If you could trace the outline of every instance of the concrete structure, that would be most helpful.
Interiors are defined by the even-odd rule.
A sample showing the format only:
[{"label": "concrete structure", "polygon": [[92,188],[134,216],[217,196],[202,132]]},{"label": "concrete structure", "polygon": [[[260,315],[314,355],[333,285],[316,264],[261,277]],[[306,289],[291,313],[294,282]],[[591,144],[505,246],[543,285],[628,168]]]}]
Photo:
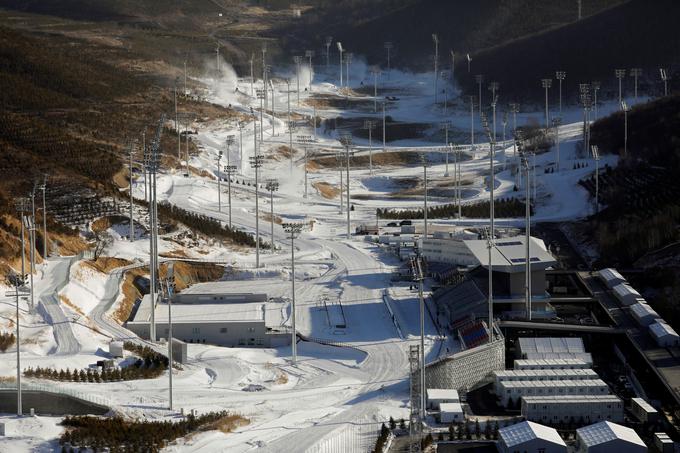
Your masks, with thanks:
[{"label": "concrete structure", "polygon": [[613,289],[616,286],[627,281],[616,269],[611,268],[605,268],[597,272],[597,275],[609,289]]},{"label": "concrete structure", "polygon": [[662,453],[673,453],[675,449],[674,441],[666,433],[660,432],[656,432],[658,433],[654,433],[654,444],[658,451]]},{"label": "concrete structure", "polygon": [[617,422],[624,422],[624,405],[621,399],[614,395],[556,395],[554,396],[522,396],[521,413],[527,420],[545,423],[569,423],[594,422],[607,420]]},{"label": "concrete structure", "polygon": [[586,352],[581,338],[571,337],[562,338],[554,337],[541,337],[537,338],[531,337],[520,337],[517,350],[520,358],[527,359],[576,359],[584,362],[592,366],[592,358],[591,354]]},{"label": "concrete structure", "polygon": [[458,352],[426,365],[426,380],[427,388],[456,389],[462,393],[477,388],[490,382],[489,377],[493,371],[505,369],[505,341],[502,335],[497,330],[494,342],[484,344],[473,348]]},{"label": "concrete structure", "polygon": [[[36,414],[43,415],[61,416],[68,415],[103,415],[110,411],[109,407],[78,398],[74,396],[46,391],[22,389],[22,406],[24,414],[29,413],[29,408],[34,409]],[[16,390],[0,389],[0,413],[17,413],[17,407]]]},{"label": "concrete structure", "polygon": [[440,422],[446,424],[463,422],[465,419],[464,412],[460,402],[453,402],[449,403],[440,403]]},{"label": "concrete structure", "polygon": [[[172,350],[173,360],[178,363],[183,364],[187,362],[188,356],[188,348],[186,343],[177,339],[173,337],[173,345]],[[174,323],[173,326],[174,329]]]},{"label": "concrete structure", "polygon": [[631,398],[631,405],[630,409],[637,419],[644,423],[651,422],[656,422],[659,417],[658,411],[642,398],[637,397],[635,398]]},{"label": "concrete structure", "polygon": [[267,302],[268,298],[267,293],[233,292],[233,282],[227,281],[218,281],[216,282],[207,282],[195,284],[173,295],[173,304],[197,304],[220,303],[262,303]]},{"label": "concrete structure", "polygon": [[559,370],[574,369],[585,369],[590,368],[591,365],[579,359],[518,359],[514,361],[514,370],[536,370],[555,369]]},{"label": "concrete structure", "polygon": [[676,347],[680,345],[680,337],[674,329],[661,319],[649,325],[649,329],[650,333],[658,345],[665,348],[670,347]]},{"label": "concrete structure", "polygon": [[647,447],[634,430],[630,428],[608,421],[604,421],[592,425],[577,429],[576,432],[577,437],[576,446],[577,451],[581,453],[647,453]]},{"label": "concrete structure", "polygon": [[529,421],[525,421],[514,425],[502,428],[499,431],[498,449],[500,453],[566,453],[567,449],[566,445],[555,429]]},{"label": "concrete structure", "polygon": [[475,233],[467,230],[462,230],[455,232],[434,232],[432,237],[422,238],[419,242],[419,247],[422,255],[427,261],[454,264],[462,267],[473,266],[480,264],[464,242],[464,240],[475,239],[479,236]]},{"label": "concrete structure", "polygon": [[124,343],[121,341],[111,341],[109,344],[109,354],[114,357],[124,357]]},{"label": "concrete structure", "polygon": [[501,382],[518,381],[528,381],[532,380],[541,381],[570,380],[587,380],[599,378],[599,375],[591,369],[581,369],[559,370],[549,369],[547,370],[506,370],[496,371],[493,373],[495,381],[495,389],[496,393],[500,393],[500,386]]},{"label": "concrete structure", "polygon": [[517,404],[522,396],[540,396],[573,395],[577,396],[586,395],[609,395],[609,389],[606,383],[600,379],[590,379],[586,380],[567,380],[545,381],[501,381],[498,395],[502,406],[507,406],[510,400]]},{"label": "concrete structure", "polygon": [[661,318],[648,304],[644,303],[637,303],[630,306],[632,316],[642,327],[647,327],[654,323]]},{"label": "concrete structure", "polygon": [[637,291],[627,283],[621,283],[611,288],[616,298],[623,304],[627,306],[634,305],[637,301],[637,299],[641,299],[642,297],[638,291]]},{"label": "concrete structure", "polygon": [[427,404],[429,409],[439,409],[442,403],[459,403],[460,401],[459,394],[457,390],[453,389],[442,389],[428,388],[426,392],[427,392]]},{"label": "concrete structure", "polygon": [[[216,294],[208,296],[203,293],[185,295],[181,303],[173,303],[173,337],[188,343],[206,343],[232,347],[254,346],[259,347],[270,347],[271,339],[265,317],[266,302],[227,302],[228,296]],[[142,338],[148,339],[151,307],[151,298],[145,295],[133,320],[127,323],[126,327]],[[159,337],[168,338],[168,306],[161,302],[156,305],[156,330]],[[243,295],[239,294],[237,300],[248,300]],[[206,297],[212,298],[208,304]]]}]

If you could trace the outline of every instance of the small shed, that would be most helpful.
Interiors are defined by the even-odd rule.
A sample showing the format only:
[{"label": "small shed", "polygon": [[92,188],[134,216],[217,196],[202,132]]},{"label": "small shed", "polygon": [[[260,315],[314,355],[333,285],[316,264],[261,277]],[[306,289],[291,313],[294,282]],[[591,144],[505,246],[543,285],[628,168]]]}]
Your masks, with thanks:
[{"label": "small shed", "polygon": [[630,307],[632,315],[638,323],[642,326],[647,327],[656,322],[661,317],[648,304],[644,303],[636,303]]},{"label": "small shed", "polygon": [[459,423],[465,421],[462,405],[458,402],[451,403],[440,403],[440,420],[442,424]]},{"label": "small shed", "polygon": [[636,432],[632,429],[609,421],[604,421],[592,425],[580,428],[576,430],[577,438],[577,451],[581,453],[647,453],[647,447]]},{"label": "small shed", "polygon": [[499,429],[499,437],[498,448],[501,453],[511,453],[519,451],[550,453],[567,453],[567,448],[565,442],[554,428],[549,427],[536,423],[527,421]]},{"label": "small shed", "polygon": [[124,357],[124,343],[121,341],[111,341],[109,344],[109,352],[112,357],[116,358],[120,358]]},{"label": "small shed", "polygon": [[612,288],[613,292],[616,297],[623,305],[628,306],[635,304],[637,302],[636,299],[642,298],[641,294],[631,286],[627,283],[620,283]]},{"label": "small shed", "polygon": [[626,282],[626,280],[616,269],[612,268],[605,268],[598,271],[597,275],[609,289],[613,289],[616,286],[622,283]]},{"label": "small shed", "polygon": [[655,422],[658,418],[658,414],[657,410],[653,407],[643,398],[636,397],[631,399],[631,412],[635,415],[637,419],[644,423],[649,422]]},{"label": "small shed", "polygon": [[649,329],[650,333],[660,347],[674,347],[680,345],[680,337],[675,330],[662,319],[660,319],[649,325]]},{"label": "small shed", "polygon": [[656,432],[658,433],[654,433],[654,443],[657,449],[662,453],[674,453],[674,443],[672,439],[666,433],[660,432]]},{"label": "small shed", "polygon": [[440,404],[445,403],[459,403],[460,399],[458,391],[455,389],[442,389],[432,388],[426,390],[427,398],[427,404],[429,409],[440,409]]}]

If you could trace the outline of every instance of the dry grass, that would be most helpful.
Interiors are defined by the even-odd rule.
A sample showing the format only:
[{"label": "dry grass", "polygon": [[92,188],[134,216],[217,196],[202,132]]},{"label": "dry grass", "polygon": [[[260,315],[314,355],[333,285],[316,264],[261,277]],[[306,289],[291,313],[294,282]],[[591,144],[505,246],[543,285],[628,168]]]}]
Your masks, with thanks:
[{"label": "dry grass", "polygon": [[86,265],[100,272],[104,273],[108,273],[113,269],[131,264],[132,263],[128,260],[120,258],[108,257],[103,257],[99,256],[96,261],[85,261]]},{"label": "dry grass", "polygon": [[315,182],[311,184],[324,198],[329,199],[335,199],[338,195],[340,191],[337,187],[325,182]]},{"label": "dry grass", "polygon": [[62,303],[70,308],[82,316],[84,316],[85,315],[83,311],[76,305],[69,300],[68,297],[64,296],[65,295],[60,295],[59,297]]},{"label": "dry grass", "polygon": [[0,376],[0,383],[12,383],[16,382],[16,377],[14,376]]},{"label": "dry grass", "polygon": [[[264,214],[260,216],[261,219],[267,222],[271,222],[272,217],[271,213],[264,213]],[[274,222],[274,223],[278,224],[282,224],[282,218],[276,215],[273,216]]]},{"label": "dry grass", "polygon": [[112,179],[115,185],[119,188],[127,188],[129,185],[129,172],[127,168],[123,168],[114,175]]},{"label": "dry grass", "polygon": [[160,257],[169,258],[188,258],[188,257],[185,251],[181,249],[176,249],[171,251],[162,253],[159,254]]},{"label": "dry grass", "polygon": [[[176,261],[174,264],[174,280],[176,292],[187,288],[195,283],[213,281],[220,279],[224,273],[224,267],[215,264],[183,262],[184,261]],[[160,277],[165,278],[167,274],[167,264],[163,264],[160,269]]]},{"label": "dry grass", "polygon": [[286,145],[282,145],[274,149],[271,157],[276,160],[280,161],[284,159],[289,159],[296,154],[295,148],[291,148]]},{"label": "dry grass", "polygon": [[113,318],[120,323],[123,323],[127,321],[129,317],[135,302],[138,298],[141,298],[141,294],[134,284],[133,284],[135,277],[144,275],[148,273],[148,268],[138,268],[127,271],[121,289],[123,294],[123,298],[113,314]]},{"label": "dry grass", "polygon": [[242,416],[238,415],[228,415],[210,424],[206,425],[205,430],[217,430],[223,433],[227,434],[232,432],[236,429],[243,426],[247,426],[250,422],[250,420]]}]

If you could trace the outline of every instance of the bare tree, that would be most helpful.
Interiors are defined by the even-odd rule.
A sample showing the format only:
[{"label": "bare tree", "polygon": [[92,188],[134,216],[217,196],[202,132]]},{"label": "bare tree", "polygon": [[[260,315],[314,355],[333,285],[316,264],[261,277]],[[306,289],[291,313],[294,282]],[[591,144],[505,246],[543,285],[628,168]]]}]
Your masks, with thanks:
[{"label": "bare tree", "polygon": [[112,239],[110,235],[105,232],[95,232],[95,245],[93,251],[93,260],[96,261],[101,255],[106,248],[112,243]]}]

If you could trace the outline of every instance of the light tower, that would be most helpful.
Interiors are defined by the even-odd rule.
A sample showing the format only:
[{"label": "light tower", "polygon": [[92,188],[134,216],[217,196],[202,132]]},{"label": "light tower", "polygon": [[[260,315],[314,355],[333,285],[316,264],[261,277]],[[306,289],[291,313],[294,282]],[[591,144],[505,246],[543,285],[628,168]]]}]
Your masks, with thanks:
[{"label": "light tower", "polygon": [[351,211],[350,194],[350,157],[355,153],[351,152],[352,143],[353,143],[351,134],[344,134],[339,139],[341,143],[345,148],[346,160],[346,192],[347,196],[346,200],[347,226],[347,239],[349,240],[351,237],[351,233],[350,229],[351,225],[351,220],[350,215]]},{"label": "light tower", "polygon": [[254,85],[254,55],[252,52],[249,60],[250,68],[250,78],[251,96],[255,96]]},{"label": "light tower", "polygon": [[293,144],[293,134],[297,129],[297,125],[295,121],[287,121],[287,125],[289,134],[289,150],[290,172],[292,175],[293,167],[293,157],[294,153]]},{"label": "light tower", "polygon": [[595,120],[599,119],[598,110],[598,98],[597,100],[598,92],[601,87],[601,83],[598,81],[594,81],[590,83],[593,90],[594,99],[593,104],[595,115]]},{"label": "light tower", "polygon": [[307,167],[308,157],[308,146],[314,143],[312,136],[306,135],[298,135],[296,138],[297,142],[302,145],[304,152],[304,193],[303,197],[307,199],[308,193],[308,171]]},{"label": "light tower", "polygon": [[339,53],[339,60],[340,80],[340,88],[342,88],[343,84],[343,51],[342,43],[338,41],[336,43]]},{"label": "light tower", "polygon": [[330,47],[332,43],[333,39],[332,36],[327,36],[325,40],[326,52],[325,51],[326,63],[326,68],[327,72],[329,70],[330,62]]},{"label": "light tower", "polygon": [[470,135],[471,149],[475,149],[474,136],[474,100],[475,100],[473,95],[469,96],[470,103],[471,127],[470,131]]},{"label": "light tower", "polygon": [[551,88],[552,84],[552,79],[546,78],[545,78],[541,80],[542,86],[545,90],[545,117],[546,131],[549,127],[549,117],[548,90]]},{"label": "light tower", "polygon": [[618,80],[618,99],[619,105],[623,99],[622,94],[622,79],[626,76],[626,72],[628,72],[624,69],[615,69],[615,75]]},{"label": "light tower", "polygon": [[382,139],[383,145],[382,149],[384,153],[386,150],[386,108],[387,100],[383,98],[382,103]]},{"label": "light tower", "polygon": [[263,117],[264,108],[263,101],[266,96],[266,89],[257,89],[256,92],[257,92],[257,96],[260,100],[260,140],[262,143],[263,139],[263,132],[264,128]]},{"label": "light tower", "polygon": [[435,106],[437,103],[437,93],[438,71],[438,52],[439,42],[438,35],[433,33],[432,38],[434,45],[435,49],[434,60],[434,100]]},{"label": "light tower", "polygon": [[448,73],[446,70],[442,70],[441,72],[440,70],[440,76],[442,80],[442,83],[444,87],[444,99],[443,114],[445,115],[447,114],[448,102],[448,83],[447,83],[449,76],[448,78]]},{"label": "light tower", "polygon": [[428,207],[427,203],[428,199],[428,184],[427,171],[428,163],[427,158],[425,153],[422,153],[420,156],[423,169],[424,192],[423,203],[423,215],[424,223],[423,238],[426,239],[428,235]]},{"label": "light tower", "polygon": [[294,62],[296,66],[296,70],[297,90],[297,105],[299,108],[300,104],[300,66],[302,62],[302,61],[303,56],[297,55],[295,56],[294,57]]},{"label": "light tower", "polygon": [[563,81],[566,77],[566,72],[564,71],[556,71],[556,72],[555,78],[559,81],[559,112],[561,116],[562,114],[562,83]]},{"label": "light tower", "polygon": [[[520,112],[520,107],[519,103],[510,103],[509,105],[510,109],[511,114],[512,112],[513,118],[513,135],[516,134],[517,128],[517,123],[516,118],[517,120],[516,114]],[[517,156],[517,142],[513,140],[514,144],[514,148],[513,153],[514,156]]]},{"label": "light tower", "polygon": [[373,175],[372,164],[372,131],[376,126],[376,121],[372,120],[365,120],[363,126],[364,129],[368,130],[369,146],[369,174]]},{"label": "light tower", "polygon": [[350,67],[353,57],[353,53],[351,52],[346,52],[345,56],[346,70],[346,76],[345,85],[349,90],[350,86]]},{"label": "light tower", "polygon": [[389,81],[391,69],[390,64],[391,49],[393,48],[393,43],[390,41],[386,41],[384,44],[384,48],[386,49],[387,55],[387,77]]},{"label": "light tower", "polygon": [[454,50],[450,50],[451,60],[451,79],[452,87],[456,88],[455,87],[455,54]]},{"label": "light tower", "polygon": [[285,232],[288,233],[288,237],[291,241],[291,285],[292,289],[291,304],[291,316],[292,336],[291,341],[292,359],[292,363],[296,365],[297,359],[297,349],[296,342],[297,338],[296,333],[296,319],[295,296],[295,246],[294,242],[306,225],[302,223],[283,223],[282,226]]},{"label": "light tower", "polygon": [[440,130],[444,130],[445,134],[445,141],[444,141],[446,148],[445,161],[446,163],[445,168],[445,172],[444,176],[447,177],[449,176],[449,153],[448,151],[450,147],[449,138],[449,130],[451,126],[451,121],[442,121],[440,124]]},{"label": "light tower", "polygon": [[[260,268],[259,261],[259,247],[260,243],[259,234],[259,169],[262,165],[264,158],[264,156],[260,154],[256,154],[250,158],[251,167],[255,169],[255,211],[256,233],[256,268]],[[255,154],[258,150],[254,150]]]},{"label": "light tower", "polygon": [[556,160],[557,172],[560,173],[560,141],[559,128],[562,121],[561,117],[557,117],[552,119],[553,126],[555,130],[556,138]]},{"label": "light tower", "polygon": [[17,212],[18,210],[21,226],[20,225],[21,245],[21,286],[23,287],[26,282],[25,257],[25,221],[26,213],[30,211],[30,200],[26,197],[19,197],[14,200]]},{"label": "light tower", "polygon": [[242,169],[243,159],[243,130],[245,127],[246,123],[243,121],[238,121],[237,126],[238,124],[239,134],[239,165]]},{"label": "light tower", "polygon": [[373,75],[374,79],[374,112],[377,113],[377,104],[378,100],[377,93],[377,80],[381,73],[380,69],[376,66],[372,66],[369,72]]},{"label": "light tower", "polygon": [[659,69],[660,75],[660,77],[664,84],[664,96],[668,96],[668,82],[669,78],[667,70],[668,69],[662,68]]},{"label": "light tower", "polygon": [[218,212],[221,213],[221,177],[220,170],[221,166],[220,163],[222,156],[222,152],[223,151],[219,150],[217,156],[216,163],[216,167],[217,171],[216,172],[218,187]]},{"label": "light tower", "polygon": [[592,156],[595,162],[595,173],[596,177],[595,192],[595,214],[599,213],[599,162],[600,158],[598,146],[593,144],[591,147]]},{"label": "light tower", "polygon": [[639,78],[642,74],[642,69],[640,68],[633,68],[631,69],[630,70],[630,76],[634,78],[634,98],[636,102],[638,98],[638,80]]},{"label": "light tower", "polygon": [[475,76],[475,80],[478,85],[478,97],[479,107],[480,117],[481,115],[483,110],[482,101],[482,84],[484,81],[484,75],[480,74],[476,75]]},{"label": "light tower", "polygon": [[309,91],[312,92],[313,76],[314,73],[312,60],[315,54],[316,53],[312,50],[305,50],[305,55],[308,59],[309,68],[310,72],[309,77]]},{"label": "light tower", "polygon": [[621,103],[621,108],[624,114],[624,157],[628,156],[627,155],[628,132],[628,123],[627,119],[630,108],[627,104],[625,100],[624,99]]},{"label": "light tower", "polygon": [[526,315],[527,320],[531,320],[532,316],[531,269],[530,253],[531,231],[531,208],[530,185],[528,182],[530,178],[530,171],[528,158],[525,153],[521,153],[522,160],[522,164],[525,174],[525,243],[525,293]]},{"label": "light tower", "polygon": [[266,84],[267,78],[266,63],[266,59],[267,45],[265,41],[262,46],[261,53],[262,51],[262,73],[263,89],[265,89],[264,96],[264,107],[266,110],[267,106]]},{"label": "light tower", "polygon": [[228,224],[230,231],[232,228],[232,200],[231,181],[232,175],[235,174],[237,166],[232,165],[228,165],[224,167],[224,171],[227,175],[228,187]]},{"label": "light tower", "polygon": [[[129,169],[129,241],[134,242],[135,235],[134,234],[133,207],[134,209],[133,186],[133,155],[134,147],[132,141],[129,141],[128,145]],[[43,203],[44,201],[44,195],[45,189],[43,184],[42,188],[43,192]],[[43,207],[43,218],[45,219],[46,212]],[[46,248],[45,246],[43,256],[46,257]],[[43,242],[46,244],[46,241]]]},{"label": "light tower", "polygon": [[[42,201],[43,207],[42,211],[43,221],[43,258],[47,260],[49,252],[48,246],[47,223],[46,198],[46,190],[47,176],[45,173],[43,176],[43,182],[38,187],[42,192]],[[132,174],[130,174],[130,179],[132,182]]]},{"label": "light tower", "polygon": [[[15,274],[11,274],[8,283],[14,285],[14,293],[6,293],[5,296],[15,297],[16,329],[16,339],[15,343],[17,347],[16,368],[17,404],[17,416],[22,418],[23,414],[22,398],[21,371],[20,346],[21,345],[20,324],[20,312],[19,301],[20,295],[25,295],[24,278],[23,274],[21,277]],[[17,205],[24,202],[19,199],[17,201]],[[22,220],[23,218],[23,211],[19,211],[22,213]]]},{"label": "light tower", "polygon": [[274,212],[273,197],[273,193],[279,189],[279,182],[275,179],[268,179],[265,187],[270,193],[270,215],[271,237],[271,247],[272,255],[275,251],[274,234]]},{"label": "light tower", "polygon": [[496,109],[498,98],[495,94],[492,98],[491,106],[492,108],[492,126],[493,128],[492,132],[492,136],[495,143],[496,139]]}]

